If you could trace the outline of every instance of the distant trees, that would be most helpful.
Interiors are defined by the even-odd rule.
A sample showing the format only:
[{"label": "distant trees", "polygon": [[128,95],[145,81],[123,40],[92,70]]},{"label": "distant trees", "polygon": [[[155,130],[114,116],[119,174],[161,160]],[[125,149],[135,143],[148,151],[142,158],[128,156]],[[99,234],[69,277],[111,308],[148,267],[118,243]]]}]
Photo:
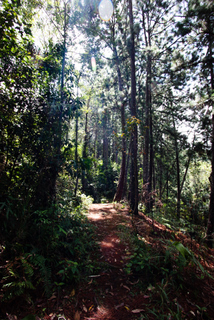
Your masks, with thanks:
[{"label": "distant trees", "polygon": [[[213,179],[214,175],[213,170],[214,166],[213,161],[214,158],[213,153],[213,99],[214,85],[213,66],[214,60],[213,53],[214,41],[213,43],[214,35],[214,4],[207,0],[201,1],[189,0],[187,4],[186,10],[184,10],[184,14],[185,18],[177,23],[178,31],[183,37],[187,38],[187,37],[191,38],[196,49],[192,51],[192,55],[183,62],[182,67],[186,69],[190,68],[193,72],[193,67],[197,78],[201,83],[197,85],[197,93],[200,98],[197,108],[201,113],[202,116],[200,120],[203,128],[207,119],[207,115],[212,113],[211,118],[209,121],[212,128],[210,132],[211,158],[212,170],[210,178],[211,193],[210,197],[209,216],[208,224],[206,233],[209,245],[212,245],[214,228],[214,190]],[[200,111],[205,111],[204,114]]]}]

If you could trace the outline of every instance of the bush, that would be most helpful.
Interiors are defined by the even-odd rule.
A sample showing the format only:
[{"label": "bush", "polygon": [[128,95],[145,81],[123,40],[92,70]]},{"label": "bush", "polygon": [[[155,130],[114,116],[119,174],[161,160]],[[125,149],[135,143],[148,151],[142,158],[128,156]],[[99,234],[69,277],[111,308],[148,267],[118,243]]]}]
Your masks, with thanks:
[{"label": "bush", "polygon": [[[13,227],[13,232],[4,237],[4,249],[1,255],[1,261],[9,261],[4,263],[0,270],[1,282],[1,297],[2,301],[9,300],[17,296],[28,297],[32,291],[43,286],[43,290],[48,297],[56,286],[68,283],[76,283],[87,271],[86,265],[91,251],[96,247],[93,238],[94,230],[80,211],[84,211],[80,206],[76,209],[71,207],[69,198],[66,206],[66,201],[57,204],[46,210],[39,210],[32,213],[26,213],[23,218],[18,216],[17,223],[17,228]],[[8,219],[7,231],[11,228],[11,219]],[[85,202],[84,207],[86,206],[86,199],[88,198],[83,197]]]}]

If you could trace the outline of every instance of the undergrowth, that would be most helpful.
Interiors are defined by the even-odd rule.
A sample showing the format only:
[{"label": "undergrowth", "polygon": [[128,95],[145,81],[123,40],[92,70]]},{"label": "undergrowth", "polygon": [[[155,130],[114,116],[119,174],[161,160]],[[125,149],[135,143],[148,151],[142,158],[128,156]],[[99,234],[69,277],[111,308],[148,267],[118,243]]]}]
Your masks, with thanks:
[{"label": "undergrowth", "polygon": [[[202,283],[206,279],[212,278],[210,275],[204,268],[194,253],[178,241],[162,239],[157,239],[157,244],[149,244],[144,241],[144,239],[137,234],[134,234],[131,241],[132,247],[132,254],[125,268],[126,273],[132,278],[137,281],[139,289],[149,295],[151,303],[147,307],[147,314],[139,319],[151,319],[154,315],[154,319],[185,319],[186,314],[176,298],[188,294],[188,287],[189,283]],[[196,300],[198,299],[198,305],[195,304],[191,311],[192,314],[205,315],[206,319],[210,319],[206,314],[206,310],[200,304],[200,292],[196,292]]]},{"label": "undergrowth", "polygon": [[[90,253],[95,250],[96,245],[94,239],[94,229],[88,222],[84,214],[87,208],[87,205],[91,203],[91,198],[79,195],[78,206],[74,201],[67,193],[67,197],[59,197],[57,204],[45,210],[38,210],[34,212],[29,211],[16,217],[16,226],[9,216],[5,223],[6,230],[13,230],[5,234],[1,246],[0,265],[1,263],[0,274],[0,300],[4,303],[12,301],[18,297],[30,301],[34,291],[38,290],[48,297],[56,290],[58,291],[67,285],[74,286],[81,279],[93,270],[94,266],[90,258]],[[11,213],[14,207],[10,205]]]}]

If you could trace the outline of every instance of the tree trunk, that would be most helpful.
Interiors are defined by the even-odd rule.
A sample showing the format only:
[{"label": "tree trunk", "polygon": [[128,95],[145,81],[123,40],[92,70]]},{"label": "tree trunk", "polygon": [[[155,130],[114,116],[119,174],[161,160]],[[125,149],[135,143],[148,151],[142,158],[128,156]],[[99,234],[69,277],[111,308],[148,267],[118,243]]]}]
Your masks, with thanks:
[{"label": "tree trunk", "polygon": [[[131,159],[130,182],[130,208],[132,212],[132,214],[137,215],[138,215],[138,177],[137,154],[137,125],[135,121],[131,132]],[[136,86],[135,63],[135,55],[134,32],[133,17],[132,4],[132,0],[128,0],[129,10],[130,29],[131,37],[130,53],[131,69],[131,114],[132,118],[136,118],[137,113],[136,106]]]},{"label": "tree trunk", "polygon": [[120,175],[118,184],[116,192],[114,197],[114,201],[119,201],[121,200],[123,196],[124,184],[125,180],[126,164],[126,141],[124,136],[125,134],[125,110],[124,106],[125,104],[124,102],[121,106],[121,115],[122,131],[123,135],[122,140],[122,160],[121,164]]},{"label": "tree trunk", "polygon": [[104,170],[106,170],[108,165],[108,145],[107,128],[107,111],[108,110],[104,109],[103,114],[103,164]]},{"label": "tree trunk", "polygon": [[87,153],[88,137],[88,111],[89,109],[90,97],[87,102],[87,108],[85,118],[85,128],[84,141],[83,146],[82,157],[85,158],[87,157]]},{"label": "tree trunk", "polygon": [[[98,135],[98,121],[96,118],[94,134],[95,135],[94,142],[94,159],[98,159],[97,145]],[[96,166],[96,161],[95,164]]]},{"label": "tree trunk", "polygon": [[[125,174],[126,170],[126,146],[125,127],[125,102],[122,102],[121,107],[121,115],[122,135],[122,159],[120,173],[119,179],[116,192],[113,200],[118,202],[122,199],[124,191]],[[115,59],[117,67],[118,81],[119,88],[119,92],[122,92],[123,90],[123,83],[120,70],[119,61],[115,44],[114,45],[114,51]]]},{"label": "tree trunk", "polygon": [[83,161],[83,165],[84,167],[82,169],[82,191],[85,192],[87,187],[86,172],[84,161],[86,160],[87,156],[88,137],[88,113],[90,100],[90,96],[87,102],[87,108],[85,118],[85,131],[83,147],[82,155]]},{"label": "tree trunk", "polygon": [[127,180],[129,165],[130,160],[131,146],[131,142],[130,140],[128,151],[126,164],[125,173],[124,182],[124,186],[122,198],[127,199]]},{"label": "tree trunk", "polygon": [[175,145],[176,159],[177,178],[177,216],[179,220],[180,218],[180,205],[181,195],[180,178],[180,171],[179,154],[177,138],[177,134],[176,131],[174,118],[173,117],[174,134]]},{"label": "tree trunk", "polygon": [[[210,179],[210,183],[211,191],[210,196],[209,215],[207,228],[206,235],[207,239],[207,243],[209,247],[213,247],[214,243],[214,109],[213,102],[210,98],[210,100],[212,104],[212,158],[211,163],[212,169]],[[209,51],[210,68],[211,88],[211,96],[214,92],[214,82],[213,63],[213,58],[212,47],[213,43],[211,35],[210,34]]]},{"label": "tree trunk", "polygon": [[[143,180],[145,196],[145,200],[146,208],[147,212],[150,212],[152,207],[152,200],[151,196],[152,188],[154,160],[153,151],[153,143],[152,120],[152,112],[151,89],[151,78],[152,74],[151,63],[152,61],[151,56],[151,52],[148,51],[147,57],[146,80],[146,90],[145,113],[145,137],[144,141],[143,164]],[[150,28],[149,13],[145,13],[142,7],[142,20],[144,33],[145,45],[147,48],[151,47],[151,37]],[[146,21],[147,18],[147,23]]]},{"label": "tree trunk", "polygon": [[162,182],[163,176],[163,167],[162,163],[163,155],[162,140],[162,136],[161,134],[160,149],[160,154],[161,156],[159,160],[158,158],[159,168],[159,197],[161,201],[162,195],[162,184],[163,180]]},{"label": "tree trunk", "polygon": [[76,197],[78,186],[79,173],[78,162],[78,105],[76,111],[76,115],[75,124],[76,122],[75,129],[75,158],[76,172],[76,176],[75,187],[74,194]]}]

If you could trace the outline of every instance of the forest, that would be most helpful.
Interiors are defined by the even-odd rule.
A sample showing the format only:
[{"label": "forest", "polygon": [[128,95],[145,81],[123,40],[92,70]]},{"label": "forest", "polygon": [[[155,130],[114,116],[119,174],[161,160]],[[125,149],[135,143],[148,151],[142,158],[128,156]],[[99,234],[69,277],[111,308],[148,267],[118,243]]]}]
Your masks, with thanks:
[{"label": "forest", "polygon": [[[125,316],[82,317],[85,311],[73,311],[73,317],[65,315],[59,307],[62,296],[69,290],[70,303],[77,304],[77,288],[91,275],[101,274],[103,262],[97,262],[98,246],[96,238],[99,230],[87,217],[90,206],[100,204],[101,208],[113,208],[122,214],[127,208],[127,218],[132,229],[125,229],[122,222],[116,226],[128,243],[129,251],[135,252],[123,267],[129,279],[142,294],[144,286],[152,297],[156,296],[153,287],[159,295],[159,306],[143,315],[143,307],[135,307],[127,319],[213,319],[214,285],[214,72],[214,0],[0,0],[0,280],[0,320],[7,320],[72,320],[93,319],[126,320]],[[187,315],[185,308],[174,302],[172,306],[168,296],[184,296],[185,283],[194,278],[193,282],[209,286],[210,302],[203,306],[194,302],[193,312]],[[140,217],[151,224],[152,245],[148,245],[140,230]],[[49,303],[56,292],[57,300],[54,311],[45,306],[37,314],[36,303],[39,297]],[[167,231],[159,237],[159,227]],[[142,279],[144,270],[148,283]],[[117,312],[123,306],[118,301]],[[189,238],[187,243],[182,242],[183,237]],[[92,312],[94,307],[89,306],[87,310]],[[124,304],[124,312],[130,309]]]}]

